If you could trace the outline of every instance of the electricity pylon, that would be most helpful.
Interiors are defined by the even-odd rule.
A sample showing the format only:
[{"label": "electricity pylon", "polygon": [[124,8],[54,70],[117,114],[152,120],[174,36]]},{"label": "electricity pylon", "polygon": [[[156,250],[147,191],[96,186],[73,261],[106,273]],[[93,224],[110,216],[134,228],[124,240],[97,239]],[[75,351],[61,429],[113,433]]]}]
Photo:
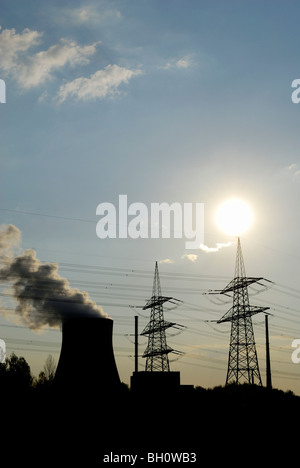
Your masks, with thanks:
[{"label": "electricity pylon", "polygon": [[262,383],[257,356],[252,320],[252,316],[258,313],[267,311],[270,307],[263,307],[253,306],[249,304],[248,286],[255,283],[260,284],[259,282],[265,278],[246,277],[245,269],[241,247],[240,238],[238,238],[235,271],[235,278],[222,290],[209,292],[213,294],[233,295],[233,306],[216,323],[231,322],[231,328],[230,343],[227,374],[226,381],[226,385],[231,382],[262,385]]},{"label": "electricity pylon", "polygon": [[149,322],[140,335],[148,335],[148,344],[143,356],[146,360],[145,371],[150,371],[170,372],[168,353],[183,354],[180,352],[175,350],[167,345],[166,334],[166,329],[172,327],[177,328],[182,326],[175,323],[166,321],[164,320],[163,305],[166,301],[175,304],[180,301],[171,297],[162,296],[157,262],[156,261],[152,295],[143,308],[143,310],[151,308],[150,320]]}]

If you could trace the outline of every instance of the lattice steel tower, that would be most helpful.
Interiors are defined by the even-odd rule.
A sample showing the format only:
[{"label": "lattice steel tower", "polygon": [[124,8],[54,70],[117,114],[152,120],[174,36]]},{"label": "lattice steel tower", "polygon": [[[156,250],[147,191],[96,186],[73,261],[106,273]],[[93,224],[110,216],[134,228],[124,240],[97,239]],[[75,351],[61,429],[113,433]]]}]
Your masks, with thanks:
[{"label": "lattice steel tower", "polygon": [[166,321],[164,319],[163,304],[168,301],[175,304],[179,301],[171,297],[162,296],[157,262],[156,261],[152,295],[143,308],[143,310],[151,308],[150,321],[141,333],[141,335],[148,335],[148,344],[144,353],[143,356],[146,360],[145,371],[150,371],[170,372],[168,353],[183,354],[180,352],[175,350],[167,345],[166,334],[166,329],[172,327],[177,328],[182,326],[175,323]]},{"label": "lattice steel tower", "polygon": [[233,294],[233,305],[217,323],[231,322],[231,327],[230,344],[226,385],[230,382],[254,384],[262,385],[262,383],[257,356],[252,320],[252,316],[257,313],[266,311],[270,307],[265,307],[251,306],[249,303],[248,286],[258,282],[265,279],[263,278],[246,277],[244,264],[241,247],[240,238],[238,238],[235,271],[235,277],[223,290],[211,292],[227,295]]}]

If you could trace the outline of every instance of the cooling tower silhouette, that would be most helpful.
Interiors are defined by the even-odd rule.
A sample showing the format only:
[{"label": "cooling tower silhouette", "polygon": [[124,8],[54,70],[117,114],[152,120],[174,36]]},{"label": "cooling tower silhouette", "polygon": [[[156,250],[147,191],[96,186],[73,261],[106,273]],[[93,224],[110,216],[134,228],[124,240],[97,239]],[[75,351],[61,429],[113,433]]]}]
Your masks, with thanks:
[{"label": "cooling tower silhouette", "polygon": [[62,332],[62,344],[60,357],[55,377],[55,384],[57,388],[69,391],[73,394],[84,393],[110,394],[120,389],[120,380],[115,360],[112,341],[113,321],[110,319],[94,317],[81,317],[69,319],[63,323]]}]

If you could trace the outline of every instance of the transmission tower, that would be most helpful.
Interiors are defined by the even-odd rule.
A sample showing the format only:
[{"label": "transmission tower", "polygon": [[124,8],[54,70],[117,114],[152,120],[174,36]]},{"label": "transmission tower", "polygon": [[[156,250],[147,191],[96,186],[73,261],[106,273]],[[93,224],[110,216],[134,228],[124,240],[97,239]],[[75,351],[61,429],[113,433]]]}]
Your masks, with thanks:
[{"label": "transmission tower", "polygon": [[262,285],[259,281],[264,280],[263,278],[246,277],[240,239],[238,237],[235,271],[235,278],[222,290],[209,292],[213,294],[233,295],[233,305],[217,323],[231,322],[231,328],[230,343],[227,374],[226,381],[226,386],[229,382],[255,384],[262,385],[257,356],[252,320],[252,316],[258,313],[267,311],[270,307],[263,307],[253,306],[249,304],[248,286],[256,283]]},{"label": "transmission tower", "polygon": [[180,352],[175,350],[167,345],[166,334],[166,329],[171,327],[178,328],[182,326],[175,323],[166,321],[164,320],[163,305],[166,301],[177,305],[178,300],[171,297],[162,296],[157,262],[156,261],[152,295],[143,308],[143,310],[151,308],[150,321],[141,333],[141,335],[148,335],[148,344],[144,353],[143,356],[146,360],[145,371],[154,372],[152,371],[166,372],[170,372],[168,353],[183,354]]}]

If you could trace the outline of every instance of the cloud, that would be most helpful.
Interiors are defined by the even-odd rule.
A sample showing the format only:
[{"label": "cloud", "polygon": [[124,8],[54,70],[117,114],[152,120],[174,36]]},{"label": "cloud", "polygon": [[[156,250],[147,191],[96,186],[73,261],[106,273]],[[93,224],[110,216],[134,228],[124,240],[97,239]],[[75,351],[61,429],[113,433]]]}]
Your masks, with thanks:
[{"label": "cloud", "polygon": [[192,262],[194,262],[198,259],[198,255],[194,254],[185,254],[180,258],[182,259],[186,259]]},{"label": "cloud", "polygon": [[158,262],[161,264],[171,264],[175,263],[175,261],[169,258],[166,258],[161,260]]},{"label": "cloud", "polygon": [[205,252],[208,253],[214,252],[218,252],[221,248],[228,247],[232,245],[232,242],[228,242],[226,243],[216,243],[216,247],[209,247],[203,244],[200,245],[200,249]]},{"label": "cloud", "polygon": [[[12,77],[18,84],[20,89],[27,90],[38,87],[46,82],[55,78],[55,73],[67,66],[72,67],[90,64],[90,57],[96,53],[97,45],[101,42],[96,42],[82,46],[72,39],[61,38],[57,43],[52,45],[47,49],[30,54],[30,49],[41,44],[43,33],[26,28],[21,33],[17,33],[15,29],[0,30],[0,44],[1,56],[0,69],[7,75]],[[128,84],[131,78],[143,74],[140,69],[134,70],[113,64],[109,64],[88,77],[82,76],[61,85],[56,95],[57,102],[61,103],[71,96],[83,101],[94,99],[101,99],[121,94],[120,85]],[[73,9],[73,14],[81,21],[88,21],[93,15],[93,7]],[[38,102],[42,102],[48,97],[48,93],[45,89]],[[119,16],[119,12],[115,10],[108,10],[105,14]]]},{"label": "cloud", "polygon": [[186,58],[184,58],[180,59],[175,62],[175,66],[178,68],[187,68],[191,65],[190,60],[187,56]]},{"label": "cloud", "polygon": [[294,163],[293,163],[288,166],[285,167],[285,170],[288,174],[289,175],[295,178],[299,177],[300,175],[300,169],[298,164]]},{"label": "cloud", "polygon": [[10,30],[4,30],[0,33],[1,67],[5,72],[13,77],[18,83],[21,88],[26,89],[36,87],[53,78],[53,73],[58,70],[67,65],[73,67],[76,65],[84,65],[89,63],[89,57],[96,53],[97,42],[89,45],[83,46],[78,45],[75,41],[62,38],[58,43],[51,46],[46,50],[40,51],[32,55],[25,54],[32,47],[41,43],[42,32],[34,31],[26,29],[18,35],[15,30]]},{"label": "cloud", "polygon": [[190,54],[179,59],[173,59],[169,60],[166,64],[160,67],[162,69],[168,70],[173,69],[185,69],[189,68],[192,64],[193,63]]},{"label": "cloud", "polygon": [[110,64],[103,69],[99,70],[90,76],[89,78],[81,77],[66,83],[60,87],[57,96],[57,100],[61,103],[71,96],[84,101],[95,99],[102,99],[106,97],[111,97],[120,94],[119,88],[123,83],[128,84],[129,80],[134,77],[142,74],[142,70],[133,70],[115,65]]},{"label": "cloud", "polygon": [[0,28],[1,33],[0,33],[1,67],[5,72],[15,72],[18,64],[18,59],[19,55],[25,52],[30,48],[40,43],[43,33],[25,28],[22,33],[18,34],[15,29],[6,29],[1,31],[1,26]]},{"label": "cloud", "polygon": [[68,10],[67,14],[72,19],[74,23],[82,24],[87,23],[94,23],[101,24],[106,23],[112,20],[118,20],[121,18],[121,14],[119,10],[115,9],[106,9],[100,12],[95,6],[90,5],[86,5],[86,6]]},{"label": "cloud", "polygon": [[76,8],[74,9],[70,12],[69,13],[74,22],[79,23],[84,23],[92,21],[92,22],[97,21],[99,16],[96,10],[91,6],[85,6],[87,7]]},{"label": "cloud", "polygon": [[17,78],[18,82],[26,88],[37,86],[52,78],[53,72],[63,67],[68,64],[73,67],[78,64],[83,65],[90,63],[88,57],[95,53],[97,43],[85,46],[79,46],[76,42],[65,39],[61,39],[59,44],[53,45],[48,50],[42,51],[29,58],[28,62],[20,65],[19,68],[20,73]]}]

